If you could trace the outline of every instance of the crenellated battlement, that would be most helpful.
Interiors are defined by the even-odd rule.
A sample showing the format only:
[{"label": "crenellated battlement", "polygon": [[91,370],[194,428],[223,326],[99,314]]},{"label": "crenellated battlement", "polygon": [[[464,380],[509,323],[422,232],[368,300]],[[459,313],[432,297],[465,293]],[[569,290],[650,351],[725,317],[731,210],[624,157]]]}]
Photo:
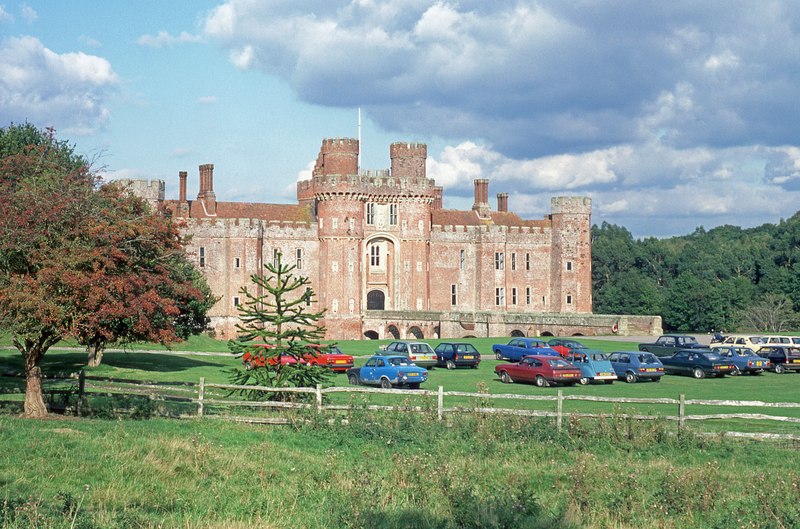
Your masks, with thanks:
[{"label": "crenellated battlement", "polygon": [[146,200],[151,206],[156,207],[157,204],[165,199],[165,181],[158,179],[149,180],[145,179],[120,179],[115,181],[120,185],[127,189],[134,195]]},{"label": "crenellated battlement", "polygon": [[433,201],[435,190],[435,180],[424,178],[398,178],[393,176],[387,171],[363,171],[357,175],[315,175],[311,179],[297,182],[297,191],[299,200],[307,199],[312,196],[321,199],[327,196],[337,195],[397,197],[423,196]]},{"label": "crenellated battlement", "polygon": [[563,196],[559,197],[551,197],[551,210],[552,214],[567,214],[590,215],[591,211],[591,198],[578,196]]}]

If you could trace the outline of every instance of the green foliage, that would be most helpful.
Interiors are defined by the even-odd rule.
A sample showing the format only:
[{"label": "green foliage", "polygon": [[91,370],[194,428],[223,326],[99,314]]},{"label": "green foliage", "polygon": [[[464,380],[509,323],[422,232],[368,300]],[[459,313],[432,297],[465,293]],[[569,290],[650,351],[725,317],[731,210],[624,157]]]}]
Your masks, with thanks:
[{"label": "green foliage", "polygon": [[627,229],[606,223],[592,228],[593,252],[593,300],[595,313],[618,314],[656,314],[662,316],[665,328],[683,331],[725,329],[732,332],[742,325],[763,331],[773,328],[748,317],[748,311],[753,304],[769,295],[784,297],[795,301],[789,309],[792,314],[800,310],[800,216],[796,215],[776,225],[767,224],[749,230],[731,226],[723,226],[707,231],[701,227],[689,235],[664,239],[635,240]]},{"label": "green foliage", "polygon": [[[232,370],[230,379],[233,384],[278,387],[314,387],[327,381],[330,377],[329,370],[307,364],[303,356],[317,353],[307,345],[320,343],[325,333],[324,327],[318,324],[324,315],[324,311],[318,312],[307,311],[314,297],[308,277],[295,275],[296,265],[283,264],[282,255],[278,252],[274,263],[267,263],[264,267],[266,275],[252,274],[251,279],[256,289],[254,294],[245,286],[241,290],[245,300],[239,307],[241,323],[237,324],[238,338],[229,342],[229,350],[238,357],[257,357],[259,362],[250,363],[251,369],[236,368]],[[267,393],[256,390],[246,390],[245,394],[252,398],[271,399],[286,398],[286,393]]]}]

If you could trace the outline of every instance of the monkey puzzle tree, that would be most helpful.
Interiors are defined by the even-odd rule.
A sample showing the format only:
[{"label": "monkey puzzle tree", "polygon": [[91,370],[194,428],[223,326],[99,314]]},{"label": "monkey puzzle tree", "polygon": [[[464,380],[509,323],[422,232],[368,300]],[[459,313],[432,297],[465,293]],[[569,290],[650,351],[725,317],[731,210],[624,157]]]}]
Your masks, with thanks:
[{"label": "monkey puzzle tree", "polygon": [[55,139],[52,131],[39,131],[27,124],[0,129],[0,275],[0,328],[10,333],[14,344],[23,356],[26,379],[25,416],[41,416],[48,413],[41,390],[41,362],[48,349],[63,338],[73,337],[94,348],[116,340],[145,339],[166,342],[177,339],[180,326],[188,328],[185,311],[212,303],[195,276],[186,272],[187,261],[180,256],[182,242],[176,227],[166,219],[152,214],[141,200],[114,186],[99,187],[99,179],[91,172],[85,159],[74,154],[70,146]]},{"label": "monkey puzzle tree", "polygon": [[[275,262],[264,265],[267,275],[252,274],[251,279],[258,291],[254,295],[245,286],[240,291],[244,296],[244,301],[239,307],[241,323],[237,324],[238,338],[228,342],[232,353],[240,357],[248,354],[261,357],[263,365],[249,369],[235,369],[231,377],[234,384],[279,387],[313,387],[325,381],[330,375],[326,369],[308,364],[303,360],[304,356],[317,353],[307,344],[317,343],[324,337],[325,328],[318,323],[325,312],[309,312],[308,308],[313,300],[314,294],[307,277],[295,275],[296,265],[287,265],[282,263],[282,253],[277,253]],[[265,395],[259,391],[247,391],[248,396],[261,398]],[[267,394],[267,398],[281,398]]]}]

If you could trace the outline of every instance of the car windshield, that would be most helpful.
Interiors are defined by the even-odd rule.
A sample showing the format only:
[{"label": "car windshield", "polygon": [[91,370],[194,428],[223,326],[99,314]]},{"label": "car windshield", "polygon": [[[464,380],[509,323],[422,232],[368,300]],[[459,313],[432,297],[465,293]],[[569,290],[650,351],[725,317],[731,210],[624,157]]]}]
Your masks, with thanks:
[{"label": "car windshield", "polygon": [[394,366],[411,365],[412,363],[410,360],[404,357],[395,357],[389,359],[389,363]]},{"label": "car windshield", "polygon": [[640,361],[643,363],[650,364],[654,364],[659,362],[655,356],[656,355],[650,354],[642,354],[644,355],[640,355]]},{"label": "car windshield", "polygon": [[573,349],[587,349],[587,346],[577,342],[568,342],[564,344]]},{"label": "car windshield", "polygon": [[556,368],[557,367],[570,367],[570,364],[569,364],[565,361],[559,358],[554,358],[552,359],[548,359],[548,361],[552,367]]}]

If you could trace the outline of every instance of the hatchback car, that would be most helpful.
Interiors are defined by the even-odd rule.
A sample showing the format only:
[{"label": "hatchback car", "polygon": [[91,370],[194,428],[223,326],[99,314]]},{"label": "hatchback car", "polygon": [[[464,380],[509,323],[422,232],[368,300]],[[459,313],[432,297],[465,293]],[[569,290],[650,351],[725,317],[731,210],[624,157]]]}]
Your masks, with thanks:
[{"label": "hatchback car", "polygon": [[633,383],[643,380],[647,380],[659,382],[664,373],[664,367],[660,360],[653,354],[649,352],[635,351],[621,351],[610,353],[609,359],[617,377],[624,380],[628,383]]},{"label": "hatchback car", "polygon": [[390,354],[407,356],[415,364],[422,367],[434,367],[437,363],[437,358],[436,354],[429,344],[424,342],[406,341],[394,341],[377,351],[376,354]]},{"label": "hatchback car", "polygon": [[540,387],[545,387],[555,383],[569,385],[574,385],[579,382],[582,375],[579,369],[559,356],[541,356],[527,356],[517,363],[507,363],[495,365],[495,372],[503,383],[520,382],[531,382]]},{"label": "hatchback car", "polygon": [[583,350],[574,350],[566,355],[565,359],[573,364],[581,370],[582,375],[579,381],[583,386],[592,382],[603,382],[607,384],[612,384],[617,378],[616,374],[606,354],[602,352],[587,349]]},{"label": "hatchback car", "polygon": [[789,371],[800,371],[800,349],[794,347],[774,346],[768,346],[761,349],[758,354],[763,358],[767,359],[770,364],[769,368],[779,374]]},{"label": "hatchback car", "polygon": [[347,372],[348,382],[353,385],[375,385],[385,389],[389,389],[396,386],[407,386],[413,389],[419,388],[419,385],[427,380],[428,372],[425,368],[415,365],[408,357],[400,355],[375,355],[368,359],[364,366],[351,368]]},{"label": "hatchback car", "polygon": [[721,346],[713,350],[724,359],[728,360],[734,364],[734,368],[730,375],[751,374],[759,374],[769,367],[771,361],[753,353],[749,348],[734,346]]},{"label": "hatchback car", "polygon": [[473,368],[477,368],[480,362],[480,353],[472,344],[463,342],[442,342],[434,349],[437,359],[437,366],[447,367],[449,369],[454,369],[461,366]]},{"label": "hatchback car", "polygon": [[549,341],[548,344],[551,348],[555,350],[562,356],[566,357],[568,353],[575,351],[582,351],[588,349],[586,346],[577,341],[569,339],[556,338]]}]

